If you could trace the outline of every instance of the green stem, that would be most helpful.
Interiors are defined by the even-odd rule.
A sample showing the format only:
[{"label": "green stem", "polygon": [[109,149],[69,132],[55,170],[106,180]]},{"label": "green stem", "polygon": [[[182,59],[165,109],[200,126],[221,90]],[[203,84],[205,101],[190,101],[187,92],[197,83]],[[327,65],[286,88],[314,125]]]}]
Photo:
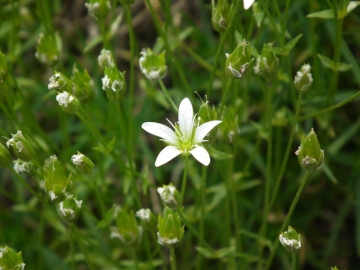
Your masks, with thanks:
[{"label": "green stem", "polygon": [[96,194],[98,202],[100,208],[101,214],[102,219],[105,219],[106,213],[105,207],[100,193],[97,186],[96,185],[96,181],[93,175],[91,174],[90,173],[90,177],[91,179],[92,185]]},{"label": "green stem", "polygon": [[129,102],[130,106],[129,105],[130,111],[131,111],[133,107],[134,89],[135,75],[134,71],[134,67],[135,59],[134,61],[135,53],[135,37],[133,28],[132,23],[132,17],[131,12],[130,5],[125,5],[125,9],[127,22],[129,31],[130,47],[130,84],[129,88],[130,92]]},{"label": "green stem", "polygon": [[219,112],[218,112],[220,116],[221,116],[225,105],[227,96],[230,88],[231,88],[232,83],[234,79],[232,78],[230,78],[227,83],[225,90],[223,94],[222,101],[220,107]]},{"label": "green stem", "polygon": [[195,236],[210,252],[214,253],[213,249],[211,247],[200,235],[194,228],[187,220],[180,209],[178,207],[176,210],[179,215],[179,216],[184,223]]},{"label": "green stem", "polygon": [[75,265],[74,250],[74,246],[72,237],[71,230],[70,226],[68,226],[68,233],[70,248],[71,265],[71,269],[74,270],[76,269]]},{"label": "green stem", "polygon": [[170,258],[171,270],[175,270],[177,269],[176,266],[176,258],[175,251],[174,247],[171,247],[170,250]]},{"label": "green stem", "polygon": [[328,108],[321,110],[317,112],[311,113],[309,114],[299,118],[299,121],[302,121],[313,117],[339,108],[350,102],[356,98],[356,97],[360,96],[360,90],[353,95],[346,99]]},{"label": "green stem", "polygon": [[181,201],[179,205],[181,206],[183,204],[185,191],[186,187],[187,178],[188,162],[188,156],[185,157],[185,162],[183,178],[182,184],[181,197]]},{"label": "green stem", "polygon": [[51,211],[57,215],[57,211],[47,202],[27,183],[12,167],[9,167],[10,170],[15,177],[25,186],[27,190],[31,193],[41,202],[48,207]]},{"label": "green stem", "polygon": [[[311,172],[307,171],[306,172],[301,181],[300,187],[299,188],[287,214],[286,218],[281,227],[281,232],[285,230],[286,226],[287,227],[294,210],[299,200],[300,196],[307,181],[308,177],[310,173]],[[275,254],[279,244],[279,239],[277,236],[275,243],[268,259],[267,262],[265,269],[269,269],[270,266]]]},{"label": "green stem", "polygon": [[160,79],[159,78],[158,82],[163,92],[171,106],[176,113],[178,113],[178,109],[174,102],[173,101],[171,97],[162,80]]},{"label": "green stem", "polygon": [[297,253],[296,252],[292,252],[292,270],[296,270],[296,261]]},{"label": "green stem", "polygon": [[84,257],[89,269],[91,270],[95,270],[96,269],[91,262],[89,255],[87,252],[87,250],[84,246],[82,242],[81,236],[79,232],[74,224],[71,224],[70,227],[71,231],[72,229],[72,234],[75,238],[78,244],[80,249],[84,256]]},{"label": "green stem", "polygon": [[132,248],[132,257],[134,264],[135,270],[138,270],[139,269],[137,256],[136,251],[136,249],[134,248]]},{"label": "green stem", "polygon": [[[204,231],[205,211],[205,200],[206,182],[207,166],[203,166],[202,169],[202,175],[200,191],[200,201],[201,199],[200,206],[200,218],[199,229],[199,233],[202,238],[204,237]],[[197,256],[196,269],[198,270],[202,269],[201,268],[202,255],[198,252]]]}]

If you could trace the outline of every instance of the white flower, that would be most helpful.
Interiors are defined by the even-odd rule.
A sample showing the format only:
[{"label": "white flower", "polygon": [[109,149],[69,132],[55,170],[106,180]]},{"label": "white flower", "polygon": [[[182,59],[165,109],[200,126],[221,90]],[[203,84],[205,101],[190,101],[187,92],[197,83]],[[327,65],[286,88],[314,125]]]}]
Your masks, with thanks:
[{"label": "white flower", "polygon": [[30,173],[30,170],[32,166],[32,163],[30,162],[26,162],[19,159],[18,159],[14,161],[14,167],[13,167],[15,171],[19,174],[25,172]]},{"label": "white flower", "polygon": [[249,9],[254,2],[256,0],[243,0],[244,8],[245,10]]},{"label": "white flower", "polygon": [[100,67],[104,69],[106,65],[107,66],[114,66],[113,58],[112,55],[111,51],[104,49],[103,48],[98,57],[98,63]]},{"label": "white flower", "polygon": [[140,210],[136,212],[136,216],[140,218],[142,220],[144,220],[149,221],[151,212],[150,209],[140,209]]},{"label": "white flower", "polygon": [[84,155],[80,153],[79,154],[73,155],[71,158],[71,160],[74,165],[78,165],[78,166],[82,165],[83,161],[83,159]]},{"label": "white flower", "polygon": [[56,100],[58,101],[59,105],[63,107],[67,107],[69,103],[73,101],[74,99],[74,97],[68,94],[70,93],[67,92],[63,92],[61,93],[56,96]]},{"label": "white flower", "polygon": [[290,239],[285,236],[286,235],[280,234],[279,237],[279,239],[282,245],[287,247],[291,250],[296,250],[301,248],[301,241],[294,239]]},{"label": "white flower", "polygon": [[209,165],[210,161],[210,157],[206,149],[198,144],[206,141],[204,138],[213,128],[223,121],[216,120],[205,123],[200,126],[195,123],[195,118],[192,105],[189,99],[185,97],[179,105],[178,122],[174,125],[169,122],[175,130],[173,130],[162,124],[151,122],[143,123],[142,128],[146,131],[154,135],[159,137],[168,144],[160,153],[156,159],[155,166],[160,166],[166,163],[181,154],[185,155],[189,155],[189,152],[197,160],[205,166]]}]

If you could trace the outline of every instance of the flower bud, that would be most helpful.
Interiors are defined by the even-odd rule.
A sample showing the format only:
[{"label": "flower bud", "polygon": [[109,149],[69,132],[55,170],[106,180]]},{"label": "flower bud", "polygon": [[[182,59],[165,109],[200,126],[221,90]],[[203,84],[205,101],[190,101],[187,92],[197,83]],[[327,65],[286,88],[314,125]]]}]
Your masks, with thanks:
[{"label": "flower bud", "polygon": [[230,5],[227,0],[219,0],[215,6],[215,4],[214,0],[212,0],[212,24],[214,28],[216,31],[221,32],[225,30],[227,26],[227,22],[229,13]]},{"label": "flower bud", "polygon": [[25,269],[25,265],[23,262],[22,256],[21,252],[16,253],[14,250],[6,246],[4,247],[6,248],[0,248],[0,269],[7,270],[23,270]]},{"label": "flower bud", "polygon": [[29,141],[23,136],[22,131],[18,131],[16,134],[12,134],[12,138],[7,141],[6,144],[8,148],[11,146],[15,153],[18,158],[24,161],[31,161],[35,156],[35,152]]},{"label": "flower bud", "polygon": [[0,168],[7,168],[11,166],[12,159],[10,154],[7,148],[1,143],[0,144]]},{"label": "flower bud", "polygon": [[291,226],[288,226],[288,230],[284,232],[279,235],[279,239],[282,245],[284,246],[285,250],[291,253],[295,252],[296,254],[301,247],[301,235],[296,232]]},{"label": "flower bud", "polygon": [[300,165],[303,169],[311,172],[315,170],[320,168],[322,166],[324,159],[324,150],[320,150],[320,145],[316,135],[313,129],[311,129],[310,133],[304,138],[303,136],[301,144],[298,149],[295,153],[298,157],[298,158]]},{"label": "flower bud", "polygon": [[251,63],[254,59],[255,58],[251,58],[251,54],[253,47],[254,46],[251,46],[249,42],[244,39],[242,42],[240,42],[233,52],[230,54],[226,54],[227,60],[226,58],[225,67],[227,76],[231,78],[241,78],[245,76],[248,70]]},{"label": "flower bud", "polygon": [[272,49],[273,43],[267,43],[269,44],[264,44],[261,54],[256,58],[256,65],[254,68],[255,73],[260,75],[269,82],[277,73],[277,72],[279,65],[279,60],[271,49]]},{"label": "flower bud", "polygon": [[78,200],[73,195],[66,192],[65,191],[65,196],[64,200],[60,202],[57,206],[57,210],[59,215],[63,221],[69,224],[73,223],[78,217],[81,209],[82,204],[82,200]]},{"label": "flower bud", "polygon": [[170,248],[173,247],[177,246],[180,241],[182,240],[184,233],[184,226],[182,226],[182,223],[178,214],[178,213],[166,207],[164,210],[164,214],[163,215],[159,215],[158,220],[158,228],[159,232],[157,233],[158,237],[158,243],[162,245],[164,245]]},{"label": "flower bud", "polygon": [[163,204],[171,209],[176,209],[179,204],[181,199],[181,195],[180,194],[174,186],[170,183],[169,185],[163,185],[163,187],[161,189],[160,186],[157,190],[160,195],[161,199]]},{"label": "flower bud", "polygon": [[149,47],[147,50],[143,49],[141,53],[141,58],[140,56],[139,63],[140,69],[142,72],[148,79],[153,80],[157,80],[161,79],[166,76],[167,72],[167,68],[165,60],[165,51],[158,55],[154,54]]},{"label": "flower bud", "polygon": [[110,50],[102,49],[100,55],[98,57],[98,62],[99,66],[103,69],[108,66],[114,66],[114,61],[113,56]]},{"label": "flower bud", "polygon": [[51,35],[41,33],[38,39],[35,56],[41,63],[52,65],[56,63],[59,57],[59,51],[56,44],[54,37]]},{"label": "flower bud", "polygon": [[310,74],[311,68],[312,67],[308,64],[304,64],[301,68],[297,73],[294,80],[295,88],[299,91],[307,91],[311,87],[313,80],[311,72]]},{"label": "flower bud", "polygon": [[156,228],[157,224],[156,218],[154,214],[152,213],[150,209],[140,209],[140,210],[136,212],[136,218],[137,216],[140,220],[140,223],[141,225],[145,230],[152,231]]},{"label": "flower bud", "polygon": [[76,114],[81,106],[77,98],[67,92],[61,92],[63,93],[59,93],[56,97],[56,101],[57,100],[59,105],[62,108],[63,112],[71,114]]},{"label": "flower bud", "polygon": [[104,71],[105,76],[102,80],[102,88],[106,93],[108,99],[111,100],[120,100],[120,99],[125,92],[126,91],[125,72],[125,71],[121,73],[115,66],[106,66],[105,69],[105,73]]},{"label": "flower bud", "polygon": [[74,165],[75,165],[77,169],[82,175],[86,175],[91,174],[92,170],[93,170],[94,166],[93,162],[87,157],[81,153],[79,151],[78,154],[72,156],[71,160]]},{"label": "flower bud", "polygon": [[20,174],[24,172],[30,173],[32,169],[33,165],[32,162],[26,162],[22,160],[19,159],[14,161],[14,167],[13,167],[16,172],[16,173]]},{"label": "flower bud", "polygon": [[5,55],[1,52],[0,53],[0,83],[4,83],[3,82],[6,78],[8,73],[8,69]]},{"label": "flower bud", "polygon": [[129,245],[134,244],[139,241],[141,237],[142,231],[141,227],[138,227],[137,224],[135,217],[132,211],[128,213],[123,209],[119,206],[118,205],[115,209],[115,214],[116,228],[112,228],[111,237],[114,238],[114,237],[118,238],[125,244]]},{"label": "flower bud", "polygon": [[44,182],[46,193],[47,191],[50,197],[52,201],[57,198],[61,200],[66,190],[68,180],[67,179],[63,171],[62,167],[60,163],[55,155],[51,156],[50,157],[50,158],[45,161],[44,172]]},{"label": "flower bud", "polygon": [[73,88],[72,84],[73,84],[71,80],[61,73],[54,70],[54,75],[49,78],[49,80],[48,89],[51,90],[53,89],[59,92],[72,92]]},{"label": "flower bud", "polygon": [[111,8],[111,6],[110,1],[106,0],[91,0],[86,3],[85,2],[85,6],[88,10],[88,13],[97,20],[100,19],[98,20],[104,21],[107,16]]},{"label": "flower bud", "polygon": [[77,68],[75,63],[72,70],[73,74],[73,75],[71,79],[73,83],[73,89],[72,93],[81,100],[86,101],[84,102],[89,102],[93,100],[95,91],[95,86],[94,82],[86,70],[84,68],[84,72],[80,72]]}]

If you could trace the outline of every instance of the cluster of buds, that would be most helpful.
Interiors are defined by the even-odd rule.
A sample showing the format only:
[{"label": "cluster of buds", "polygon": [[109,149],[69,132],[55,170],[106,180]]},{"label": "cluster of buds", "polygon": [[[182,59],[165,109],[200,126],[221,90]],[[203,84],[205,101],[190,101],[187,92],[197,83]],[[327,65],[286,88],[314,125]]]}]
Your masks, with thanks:
[{"label": "cluster of buds", "polygon": [[57,210],[60,217],[63,221],[69,224],[73,223],[78,217],[81,209],[82,204],[82,200],[77,200],[75,196],[64,191],[65,197],[57,206]]},{"label": "cluster of buds", "polygon": [[294,82],[295,88],[299,91],[303,92],[307,91],[311,87],[313,80],[311,72],[311,67],[309,64],[305,64],[301,67],[300,71],[298,71],[295,77]]},{"label": "cluster of buds", "polygon": [[279,66],[279,60],[276,56],[274,52],[272,50],[273,43],[268,43],[270,44],[264,44],[261,54],[256,58],[256,65],[254,68],[255,73],[260,75],[265,79],[268,81],[272,79],[276,74]]},{"label": "cluster of buds", "polygon": [[125,75],[125,71],[121,72],[117,69],[115,65],[110,65],[112,66],[106,66],[104,71],[105,77],[102,78],[102,88],[106,93],[108,99],[111,100],[120,100],[120,99],[125,92],[126,90]]},{"label": "cluster of buds", "polygon": [[139,59],[139,64],[141,72],[149,79],[152,80],[157,80],[161,79],[166,76],[167,72],[167,68],[165,60],[165,51],[164,51],[158,55],[154,53],[148,48],[147,50],[143,49],[141,53],[141,57]]},{"label": "cluster of buds", "polygon": [[301,145],[300,145],[298,149],[295,153],[298,157],[299,163],[301,167],[305,170],[310,172],[314,171],[318,169],[322,166],[324,159],[324,150],[321,149],[320,146],[319,142],[315,133],[313,129],[312,128],[310,132],[306,137],[302,137]]},{"label": "cluster of buds", "polygon": [[14,250],[6,246],[4,248],[0,248],[0,269],[3,270],[24,270],[25,268],[25,263],[23,263],[22,255],[21,252],[16,253]]},{"label": "cluster of buds", "polygon": [[54,65],[57,61],[59,57],[59,51],[54,38],[52,35],[40,33],[37,44],[36,49],[35,57],[41,62],[45,64],[52,65]]},{"label": "cluster of buds", "polygon": [[72,93],[82,101],[89,102],[93,100],[95,91],[95,86],[94,82],[88,73],[85,69],[84,72],[79,71],[76,66],[76,64],[75,63],[73,69],[72,74],[72,78],[73,86]]},{"label": "cluster of buds", "polygon": [[51,200],[57,199],[62,200],[66,190],[68,182],[68,180],[65,175],[63,171],[62,167],[60,163],[55,155],[51,156],[50,157],[50,158],[46,160],[44,168],[44,184],[46,192],[48,192],[49,195]]},{"label": "cluster of buds", "polygon": [[0,83],[3,83],[6,78],[8,73],[8,69],[5,55],[1,52],[0,53]]},{"label": "cluster of buds", "polygon": [[291,226],[288,226],[288,230],[280,234],[279,237],[280,243],[282,244],[286,251],[290,252],[291,253],[298,252],[298,251],[301,247],[301,235],[296,232]]},{"label": "cluster of buds", "polygon": [[94,166],[93,162],[87,157],[83,154],[79,152],[78,153],[78,154],[72,156],[71,159],[72,163],[76,166],[77,170],[83,175],[86,175],[91,174],[92,170],[93,170]]},{"label": "cluster of buds", "polygon": [[157,224],[156,218],[154,214],[152,213],[150,209],[140,209],[140,210],[136,212],[136,218],[137,216],[140,220],[140,223],[141,225],[145,230],[152,231],[156,228]]},{"label": "cluster of buds", "polygon": [[22,131],[18,131],[16,134],[12,134],[12,138],[7,140],[6,144],[8,148],[11,146],[15,153],[18,158],[24,161],[28,162],[32,160],[35,156],[35,152],[29,141],[23,136]]},{"label": "cluster of buds", "polygon": [[116,221],[116,227],[112,227],[111,230],[111,237],[114,238],[119,238],[124,244],[129,245],[133,245],[137,244],[140,240],[142,235],[142,227],[138,226],[136,221],[135,216],[131,210],[130,213],[129,213],[119,206],[116,206],[114,213],[115,223]]},{"label": "cluster of buds", "polygon": [[88,9],[88,13],[97,20],[97,19],[101,20],[105,20],[105,19],[111,8],[111,6],[110,1],[104,0],[90,0],[89,2],[85,3],[85,7]]},{"label": "cluster of buds", "polygon": [[170,183],[169,185],[163,185],[163,187],[159,187],[157,190],[161,198],[163,204],[167,207],[171,209],[176,209],[180,204],[181,196],[180,194],[174,186]]},{"label": "cluster of buds", "polygon": [[180,241],[182,240],[184,233],[184,226],[182,226],[182,223],[180,218],[177,212],[167,207],[165,207],[163,215],[159,215],[158,220],[158,243],[164,246],[164,245],[170,248],[173,247],[177,246]]},{"label": "cluster of buds", "polygon": [[229,78],[241,78],[245,76],[248,70],[251,63],[254,59],[251,54],[252,52],[253,46],[251,46],[249,42],[244,39],[243,41],[238,44],[234,51],[230,54],[226,54],[227,60],[226,58],[225,67],[226,73]]},{"label": "cluster of buds", "polygon": [[227,0],[219,0],[215,6],[215,0],[212,0],[212,24],[215,30],[219,32],[221,32],[225,30],[227,26],[227,22],[230,8],[230,5]]}]

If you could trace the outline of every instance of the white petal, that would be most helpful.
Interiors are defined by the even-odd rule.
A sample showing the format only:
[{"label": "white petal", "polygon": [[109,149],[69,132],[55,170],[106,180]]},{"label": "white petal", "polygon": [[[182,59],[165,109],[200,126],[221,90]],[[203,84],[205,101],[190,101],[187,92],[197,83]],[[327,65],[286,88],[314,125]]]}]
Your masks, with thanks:
[{"label": "white petal", "polygon": [[182,153],[180,150],[173,146],[167,146],[160,152],[156,160],[155,165],[157,167],[158,167],[168,162],[174,158]]},{"label": "white petal", "polygon": [[199,146],[189,151],[194,157],[197,160],[201,163],[206,166],[208,166],[210,162],[210,157],[207,151],[204,147],[200,146]]},{"label": "white petal", "polygon": [[165,125],[153,122],[146,122],[142,124],[142,128],[149,133],[159,137],[163,139],[171,144],[176,144],[176,138],[175,133],[173,130],[166,126]]},{"label": "white petal", "polygon": [[178,119],[180,130],[182,134],[185,138],[186,140],[191,135],[193,126],[194,125],[193,116],[193,108],[191,103],[189,99],[188,98],[184,98],[180,104],[179,109]]},{"label": "white petal", "polygon": [[202,142],[202,141],[207,134],[216,126],[222,122],[223,121],[216,120],[214,121],[210,121],[203,124],[196,129],[194,140],[194,144]]},{"label": "white petal", "polygon": [[243,0],[244,8],[246,10],[250,8],[254,1],[255,0]]}]

